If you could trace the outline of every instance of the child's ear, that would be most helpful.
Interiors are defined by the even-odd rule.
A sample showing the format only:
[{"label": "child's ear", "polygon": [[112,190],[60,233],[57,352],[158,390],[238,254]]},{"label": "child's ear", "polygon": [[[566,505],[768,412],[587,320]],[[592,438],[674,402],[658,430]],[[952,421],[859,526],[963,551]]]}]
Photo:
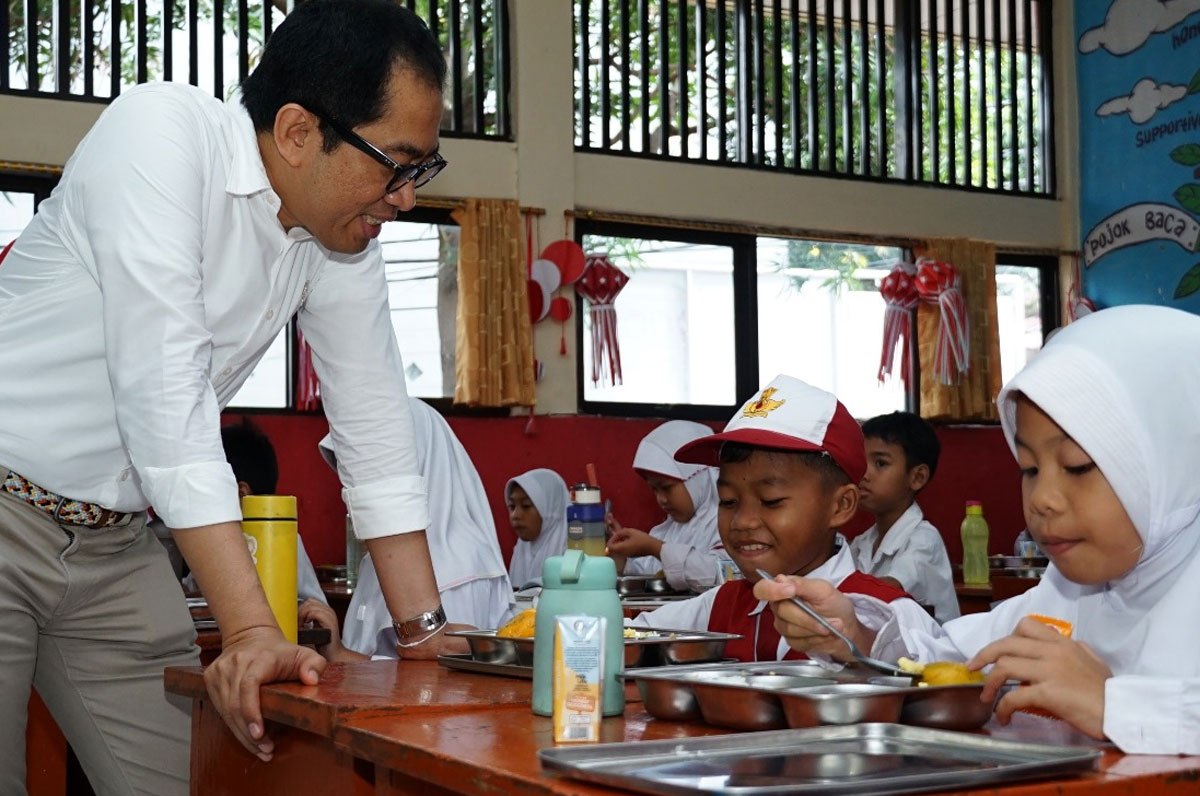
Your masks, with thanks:
[{"label": "child's ear", "polygon": [[858,510],[859,493],[857,485],[851,484],[846,484],[835,488],[831,497],[833,510],[830,522],[831,527],[838,528],[844,525],[852,519]]},{"label": "child's ear", "polygon": [[930,467],[926,464],[922,463],[908,470],[908,485],[910,490],[915,493],[920,491],[930,481]]}]

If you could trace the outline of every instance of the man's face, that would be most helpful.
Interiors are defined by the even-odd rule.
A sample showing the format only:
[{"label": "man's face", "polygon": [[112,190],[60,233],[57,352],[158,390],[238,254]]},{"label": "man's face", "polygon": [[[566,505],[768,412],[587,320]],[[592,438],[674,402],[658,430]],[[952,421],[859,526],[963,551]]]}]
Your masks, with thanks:
[{"label": "man's face", "polygon": [[[340,142],[331,152],[316,152],[302,167],[304,189],[286,199],[280,217],[284,224],[304,227],[326,248],[339,253],[359,253],[380,233],[382,224],[395,219],[397,212],[409,211],[415,205],[415,190],[410,182],[390,194],[384,192],[394,172],[348,143]],[[418,164],[428,161],[437,149],[443,99],[441,92],[429,85],[410,69],[402,67],[394,70],[385,91],[386,101],[385,112],[380,119],[357,127],[353,131],[377,147],[400,165]],[[316,132],[314,140],[319,151],[320,134]]]}]

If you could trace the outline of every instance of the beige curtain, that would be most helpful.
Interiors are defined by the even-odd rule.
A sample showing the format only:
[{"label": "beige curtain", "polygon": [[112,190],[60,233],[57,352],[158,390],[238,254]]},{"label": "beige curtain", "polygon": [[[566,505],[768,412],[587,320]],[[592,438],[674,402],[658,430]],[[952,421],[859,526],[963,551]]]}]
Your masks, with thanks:
[{"label": "beige curtain", "polygon": [[994,399],[1001,387],[1001,377],[997,317],[994,245],[963,239],[930,240],[917,254],[950,263],[957,269],[967,309],[969,329],[970,365],[968,373],[962,376],[958,384],[946,385],[932,378],[934,355],[940,322],[939,308],[935,305],[922,303],[918,309],[917,337],[921,368],[920,391],[920,414],[927,419],[962,420],[998,420]]},{"label": "beige curtain", "polygon": [[455,384],[454,403],[495,407],[517,405],[532,406],[535,402],[533,350],[521,217],[517,202],[508,200],[469,199],[451,215],[461,227],[458,272],[458,303],[456,315]]}]

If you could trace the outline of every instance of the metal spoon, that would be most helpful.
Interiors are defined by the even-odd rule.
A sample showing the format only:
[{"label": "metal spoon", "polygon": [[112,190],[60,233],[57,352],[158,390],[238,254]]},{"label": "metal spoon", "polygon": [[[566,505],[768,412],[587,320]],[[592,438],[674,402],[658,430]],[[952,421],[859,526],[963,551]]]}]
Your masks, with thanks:
[{"label": "metal spoon", "polygon": [[[905,671],[897,666],[865,655],[849,637],[837,629],[806,602],[794,596],[789,600],[846,644],[851,654],[857,661],[866,666],[891,675],[912,678],[914,674]],[[773,577],[763,570],[757,568],[756,573],[764,579],[773,581]]]}]

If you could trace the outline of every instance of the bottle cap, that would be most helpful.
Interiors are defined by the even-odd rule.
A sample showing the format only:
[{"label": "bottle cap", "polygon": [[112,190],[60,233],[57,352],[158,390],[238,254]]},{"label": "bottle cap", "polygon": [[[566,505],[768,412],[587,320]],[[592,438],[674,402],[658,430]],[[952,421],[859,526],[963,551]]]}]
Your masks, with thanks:
[{"label": "bottle cap", "polygon": [[966,507],[977,506],[982,506],[981,501],[975,500],[966,500]]}]

